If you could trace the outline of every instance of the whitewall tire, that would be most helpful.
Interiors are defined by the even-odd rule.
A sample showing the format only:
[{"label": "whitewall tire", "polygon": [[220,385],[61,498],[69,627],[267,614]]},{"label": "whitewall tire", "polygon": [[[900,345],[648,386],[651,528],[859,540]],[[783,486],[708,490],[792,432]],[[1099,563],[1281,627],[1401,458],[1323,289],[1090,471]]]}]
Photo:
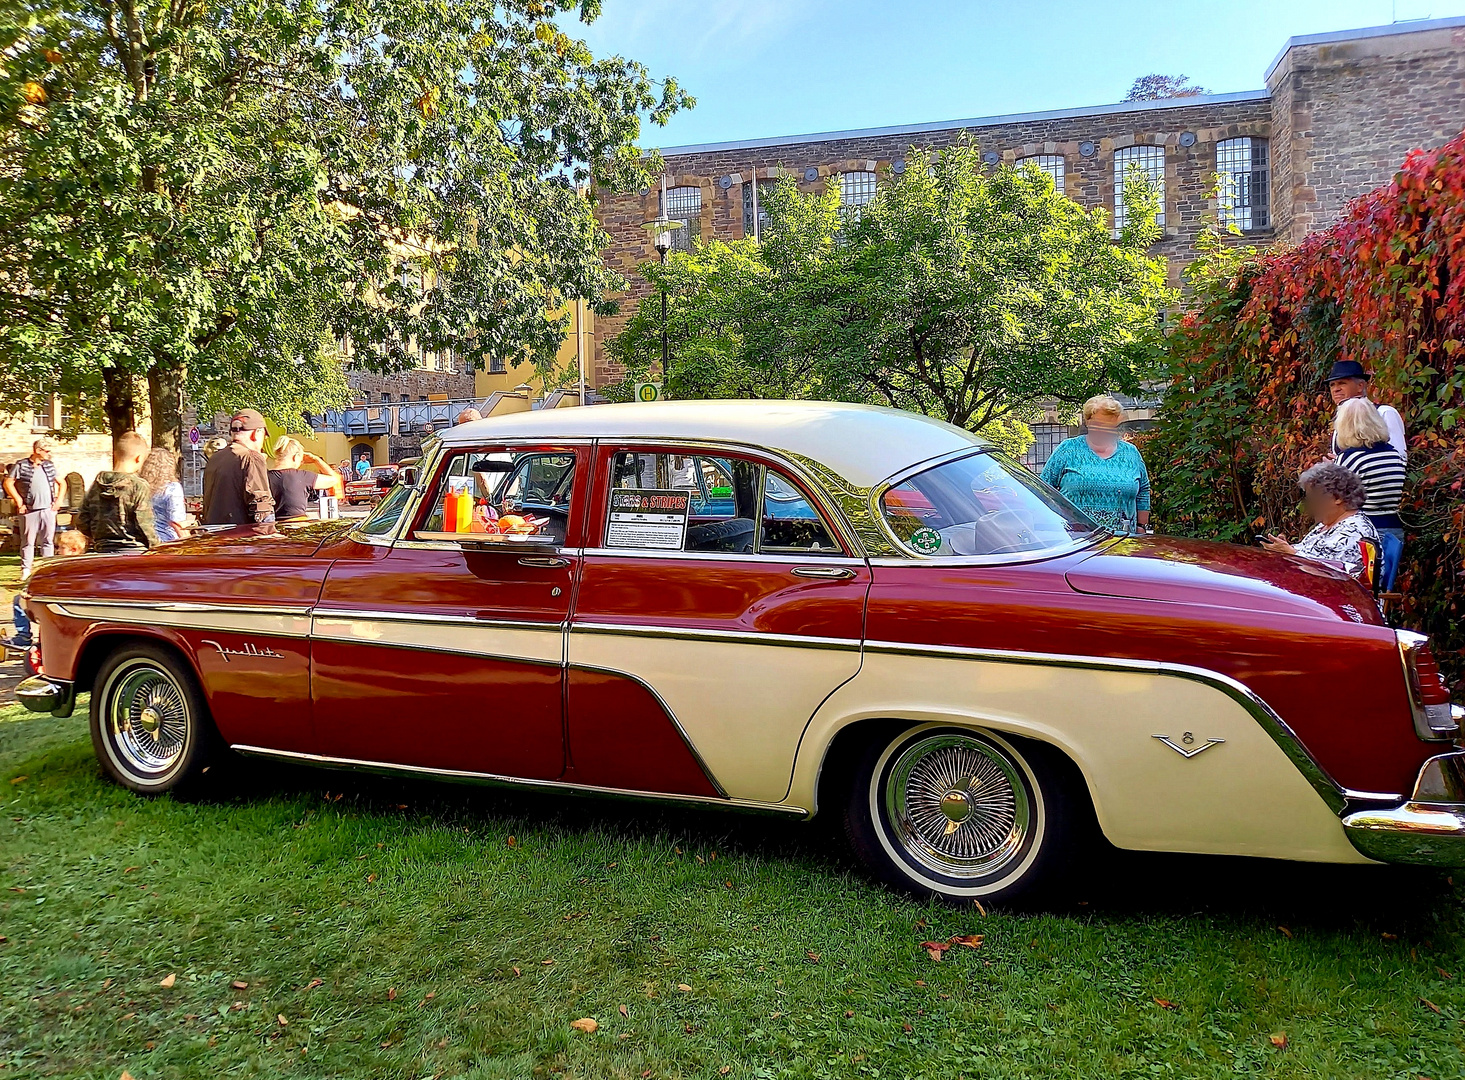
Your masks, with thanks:
[{"label": "whitewall tire", "polygon": [[90,727],[94,750],[105,771],[119,783],[137,793],[154,795],[182,789],[196,782],[215,759],[221,744],[197,681],[185,663],[169,649],[149,644],[130,644],[115,651],[104,660],[94,682],[90,705]]},{"label": "whitewall tire", "polygon": [[952,901],[1009,904],[1047,897],[1069,869],[1085,806],[1059,753],[1046,745],[974,729],[931,724],[908,728],[867,747],[857,761],[845,815],[846,829],[856,853],[873,874],[889,884],[925,896],[935,895]]}]

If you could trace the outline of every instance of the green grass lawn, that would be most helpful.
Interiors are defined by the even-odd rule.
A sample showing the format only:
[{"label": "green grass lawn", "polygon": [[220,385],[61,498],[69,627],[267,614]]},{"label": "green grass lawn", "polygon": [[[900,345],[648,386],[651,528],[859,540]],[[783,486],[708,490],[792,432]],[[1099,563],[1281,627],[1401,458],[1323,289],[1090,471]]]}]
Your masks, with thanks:
[{"label": "green grass lawn", "polygon": [[[358,1077],[931,1077],[1465,1077],[1465,953],[1459,887],[1434,874],[1109,853],[1075,902],[1055,914],[1015,915],[929,905],[886,892],[850,869],[828,830],[721,814],[307,771],[248,768],[216,802],[144,801],[102,780],[81,719],[27,718],[13,706],[0,713],[0,1077]],[[953,947],[934,963],[920,942],[984,934],[980,948]],[[570,1026],[585,1016],[599,1022],[589,1035]]]}]

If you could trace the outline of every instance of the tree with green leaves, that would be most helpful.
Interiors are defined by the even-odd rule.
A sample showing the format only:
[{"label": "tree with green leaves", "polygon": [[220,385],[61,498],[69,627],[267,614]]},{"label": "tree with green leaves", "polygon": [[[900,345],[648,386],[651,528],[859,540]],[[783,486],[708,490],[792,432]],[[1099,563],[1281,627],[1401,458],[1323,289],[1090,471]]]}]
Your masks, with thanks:
[{"label": "tree with green leaves", "polygon": [[615,279],[598,257],[604,239],[579,185],[643,186],[659,163],[637,149],[642,114],[657,124],[692,103],[673,80],[655,83],[641,64],[622,58],[596,58],[556,21],[571,12],[587,24],[600,13],[597,0],[13,0],[0,13],[0,358],[0,408],[19,410],[36,390],[102,395],[113,432],[132,427],[139,409],[131,388],[144,378],[157,442],[176,440],[183,391],[211,405],[257,404],[290,421],[301,406],[320,408],[341,384],[337,343],[345,343],[355,364],[386,372],[411,366],[415,352],[451,350],[475,367],[492,357],[531,358],[547,369],[562,341],[567,303],[581,297],[600,310]]},{"label": "tree with green leaves", "polygon": [[[1086,210],[1055,191],[1050,176],[1033,167],[986,169],[975,145],[967,143],[935,156],[913,151],[903,174],[884,183],[871,202],[852,213],[840,207],[837,184],[822,193],[802,194],[786,179],[768,200],[766,242],[711,243],[642,271],[668,293],[672,364],[666,379],[674,396],[807,396],[871,402],[922,412],[973,430],[1002,434],[1050,400],[1075,405],[1100,390],[1135,390],[1159,337],[1159,313],[1171,300],[1163,260],[1148,254],[1157,237],[1157,194],[1136,169],[1125,182],[1126,227],[1116,236],[1104,209]],[[659,357],[659,294],[643,301],[610,351],[634,377],[650,372]]]}]

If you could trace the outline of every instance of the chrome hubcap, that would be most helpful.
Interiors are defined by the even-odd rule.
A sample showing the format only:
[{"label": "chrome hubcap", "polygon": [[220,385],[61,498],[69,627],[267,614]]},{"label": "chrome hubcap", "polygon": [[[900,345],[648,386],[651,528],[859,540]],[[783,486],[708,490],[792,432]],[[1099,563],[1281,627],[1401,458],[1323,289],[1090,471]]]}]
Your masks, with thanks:
[{"label": "chrome hubcap", "polygon": [[884,786],[886,815],[896,839],[909,857],[945,877],[980,878],[992,875],[1023,852],[1031,830],[1033,809],[1027,788],[1015,762],[994,745],[976,737],[947,732],[915,740],[891,763]]},{"label": "chrome hubcap", "polygon": [[176,764],[184,749],[188,731],[188,709],[182,689],[170,674],[146,661],[140,660],[113,673],[105,700],[108,733],[124,764],[134,773],[155,775],[167,771]]}]

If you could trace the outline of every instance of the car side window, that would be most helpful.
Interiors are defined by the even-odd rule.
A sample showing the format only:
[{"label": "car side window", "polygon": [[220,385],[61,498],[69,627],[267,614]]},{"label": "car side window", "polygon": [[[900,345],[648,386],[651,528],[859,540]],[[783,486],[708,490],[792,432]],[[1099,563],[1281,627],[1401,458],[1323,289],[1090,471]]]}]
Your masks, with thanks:
[{"label": "car side window", "polygon": [[613,548],[742,554],[838,554],[842,552],[817,512],[791,482],[776,471],[742,458],[697,452],[683,454],[625,451],[612,455],[604,547]]},{"label": "car side window", "polygon": [[796,553],[800,555],[840,555],[844,552],[818,511],[789,479],[773,469],[766,469],[761,502],[758,551],[771,554]]},{"label": "car side window", "polygon": [[418,531],[430,533],[477,533],[510,541],[523,540],[563,545],[568,527],[576,459],[574,453],[543,451],[478,450],[456,453],[446,462]]}]

